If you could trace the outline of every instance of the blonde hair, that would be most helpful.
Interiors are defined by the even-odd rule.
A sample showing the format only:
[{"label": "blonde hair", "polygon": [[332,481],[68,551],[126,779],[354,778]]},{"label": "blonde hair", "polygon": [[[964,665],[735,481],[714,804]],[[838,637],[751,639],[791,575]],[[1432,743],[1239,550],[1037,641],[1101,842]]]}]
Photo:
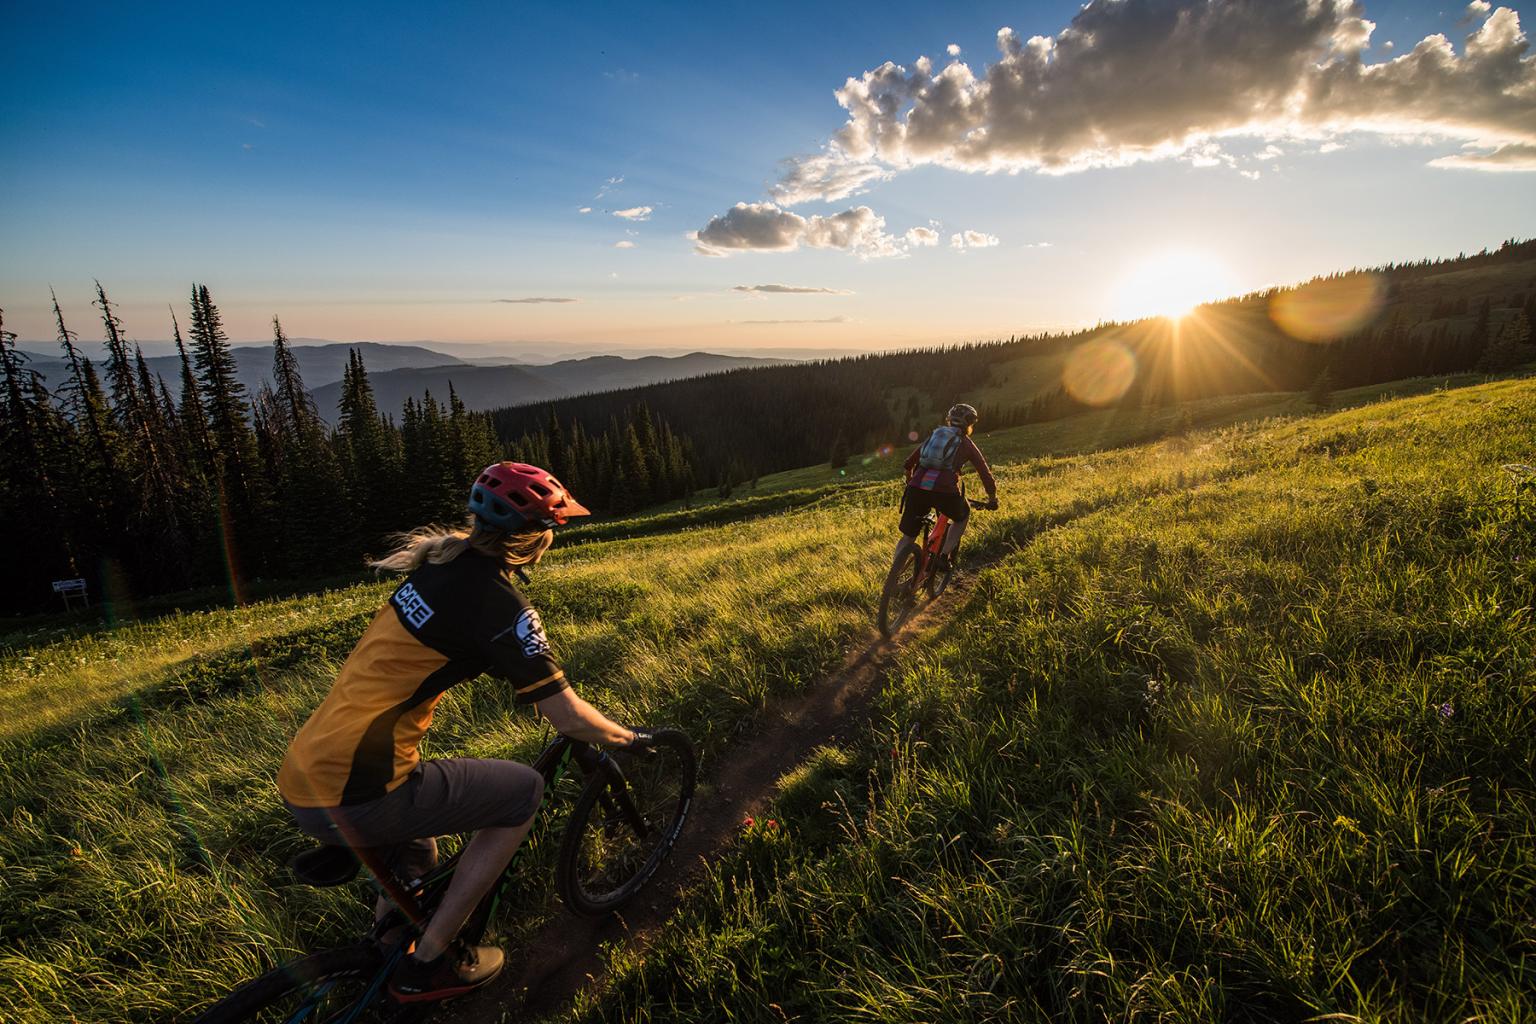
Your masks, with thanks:
[{"label": "blonde hair", "polygon": [[439,526],[431,526],[393,535],[398,547],[387,556],[367,563],[374,569],[409,573],[428,563],[441,564],[452,561],[467,550],[501,560],[509,573],[517,567],[535,563],[553,544],[553,531],[548,529],[534,532],[509,533],[487,525],[473,516],[468,527],[455,529]]}]

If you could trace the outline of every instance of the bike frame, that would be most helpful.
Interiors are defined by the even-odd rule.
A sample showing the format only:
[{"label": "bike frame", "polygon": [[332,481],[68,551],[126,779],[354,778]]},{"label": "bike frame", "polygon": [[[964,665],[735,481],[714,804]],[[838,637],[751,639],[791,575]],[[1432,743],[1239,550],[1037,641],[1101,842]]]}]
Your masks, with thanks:
[{"label": "bike frame", "polygon": [[[573,760],[587,777],[601,771],[617,773],[618,769],[607,754],[584,742],[559,734],[537,757],[532,766],[544,779],[543,796],[534,816],[539,816]],[[425,903],[396,883],[391,873],[380,863],[370,863],[369,851],[360,851],[358,856],[374,877],[375,882],[405,918],[405,922],[392,920],[394,912],[388,914],[376,924],[375,931],[382,934],[402,923],[409,923],[418,929],[424,925],[435,899],[430,897]],[[470,916],[460,934],[477,938],[494,915],[512,879],[516,865],[529,844],[525,841],[515,853],[490,893]],[[456,854],[421,878],[417,891],[425,896],[434,897],[444,887],[456,868],[460,854]]]},{"label": "bike frame", "polygon": [[[375,889],[392,904],[360,940],[349,947],[339,947],[326,953],[367,950],[371,958],[376,952],[378,965],[359,979],[367,981],[361,995],[343,1007],[331,1019],[339,1024],[353,1024],[380,999],[389,977],[408,951],[447,888],[463,851],[431,869],[424,877],[402,884],[387,867],[378,848],[350,846],[350,853],[371,876]],[[574,760],[590,785],[601,778],[606,784],[595,796],[606,813],[627,823],[642,839],[655,831],[636,807],[623,770],[608,753],[585,742],[558,734],[535,759],[533,766],[544,780],[544,793],[533,815],[537,818]],[[498,879],[470,914],[458,937],[472,943],[480,940],[506,894],[522,852],[530,843],[524,842],[508,862]],[[335,976],[307,990],[305,1002],[288,1016],[287,1024],[306,1022],[339,982]],[[356,875],[351,871],[335,881],[311,881],[301,872],[300,879],[319,886],[342,884]],[[318,877],[333,878],[333,870],[326,866]],[[529,830],[546,828],[542,822],[535,820]]]},{"label": "bike frame", "polygon": [[941,553],[950,523],[950,519],[942,513],[931,510],[923,521],[922,540],[917,546],[919,561],[918,571],[913,577],[911,587],[913,592],[921,588],[931,577],[931,568],[936,557]]},{"label": "bike frame", "polygon": [[[460,854],[456,854],[429,872],[411,891],[400,884],[372,849],[353,850],[372,876],[376,886],[395,906],[374,924],[367,939],[377,942],[392,930],[405,925],[409,926],[392,948],[386,951],[379,970],[362,996],[340,1023],[349,1024],[374,1002],[388,978],[428,918],[428,910],[435,905],[456,868]],[[583,742],[559,734],[539,755],[532,766],[544,778],[544,795],[534,815],[538,817],[573,760],[587,777],[604,770],[622,776],[609,755]],[[526,840],[513,856],[489,894],[476,907],[459,933],[470,942],[480,939],[506,893],[522,853],[529,844]],[[639,818],[632,805],[624,809],[626,817]],[[302,1021],[309,1011],[301,1009],[293,1019]]]}]

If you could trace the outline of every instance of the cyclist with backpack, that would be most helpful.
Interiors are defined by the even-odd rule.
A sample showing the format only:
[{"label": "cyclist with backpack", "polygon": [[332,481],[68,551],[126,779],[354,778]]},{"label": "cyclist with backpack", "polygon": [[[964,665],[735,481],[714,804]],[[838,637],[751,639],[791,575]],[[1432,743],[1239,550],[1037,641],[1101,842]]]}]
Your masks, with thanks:
[{"label": "cyclist with backpack", "polygon": [[905,462],[906,486],[901,505],[900,534],[894,564],[899,564],[915,540],[925,515],[932,508],[942,513],[952,522],[939,557],[947,562],[958,546],[970,513],[961,477],[965,464],[973,465],[988,497],[988,509],[998,508],[995,480],[983,455],[970,436],[978,419],[978,412],[970,405],[961,403],[950,407],[944,424],[934,429]]},{"label": "cyclist with backpack", "polygon": [[440,905],[390,979],[390,992],[402,1003],[447,998],[485,985],[502,969],[503,953],[494,946],[471,947],[453,941],[470,913],[503,872],[530,828],[544,791],[542,775],[526,765],[506,760],[463,758],[422,760],[417,750],[440,699],[450,687],[485,672],[509,682],[518,704],[531,704],[562,734],[585,742],[632,748],[645,745],[649,736],[611,721],[574,693],[552,653],[537,611],[512,583],[552,545],[554,527],[588,513],[550,473],[534,466],[504,461],[485,468],[470,489],[468,529],[425,528],[407,535],[399,549],[372,566],[408,573],[345,662],[328,694],[291,742],[276,781],[298,827],[327,844],[373,849],[395,874],[407,881],[421,877],[436,863],[436,836],[475,830]]}]

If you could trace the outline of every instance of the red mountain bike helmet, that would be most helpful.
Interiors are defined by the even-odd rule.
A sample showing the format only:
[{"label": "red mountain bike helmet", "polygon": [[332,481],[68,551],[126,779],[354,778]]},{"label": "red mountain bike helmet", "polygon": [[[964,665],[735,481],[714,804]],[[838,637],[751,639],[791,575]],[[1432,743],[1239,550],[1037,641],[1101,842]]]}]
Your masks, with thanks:
[{"label": "red mountain bike helmet", "polygon": [[485,468],[472,486],[467,506],[468,510],[492,526],[511,532],[527,529],[546,529],[565,524],[569,517],[590,515],[589,510],[577,502],[557,479],[547,471],[536,466],[512,462],[499,462]]}]

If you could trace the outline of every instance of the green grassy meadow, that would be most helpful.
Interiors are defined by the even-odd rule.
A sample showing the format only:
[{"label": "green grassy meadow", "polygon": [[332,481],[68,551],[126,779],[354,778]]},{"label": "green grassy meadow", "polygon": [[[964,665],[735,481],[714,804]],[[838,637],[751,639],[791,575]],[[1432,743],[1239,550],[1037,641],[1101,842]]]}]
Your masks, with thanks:
[{"label": "green grassy meadow", "polygon": [[[1082,460],[1010,484],[1011,503],[992,530],[1019,541],[936,637],[907,649],[882,698],[880,719],[860,744],[827,750],[788,779],[772,827],[758,822],[644,956],[616,958],[614,988],[572,1014],[572,1020],[819,1020],[1518,1021],[1536,1018],[1536,631],[1531,618],[1536,552],[1536,504],[1500,465],[1531,460],[1536,446],[1536,383],[1526,380],[1437,393],[1307,420],[1274,420]],[[1042,532],[1033,505],[1111,477],[1122,481],[1115,499]]]},{"label": "green grassy meadow", "polygon": [[[1531,622],[1536,494],[1517,495],[1503,463],[1536,462],[1536,379],[1446,388],[1429,381],[1336,396],[1344,411],[1318,415],[1290,394],[1224,400],[1190,410],[1194,431],[1170,437],[1178,413],[1101,413],[984,437],[1005,499],[1000,513],[976,516],[966,549],[983,570],[950,624],[902,653],[863,738],[793,769],[769,825],[747,829],[644,954],[615,954],[613,987],[570,1011],[580,1021],[1283,1020],[1521,1020],[1536,1016],[1536,627]],[[388,589],[368,585],[68,633],[44,628],[3,638],[0,687],[14,710],[0,729],[0,1019],[110,1021],[184,1017],[239,980],[362,924],[362,889],[315,891],[292,885],[284,862],[308,842],[288,824],[271,782],[283,751]],[[580,692],[623,721],[685,723],[714,773],[770,700],[800,691],[868,639],[895,533],[894,460],[872,456],[835,479],[824,467],[762,478],[755,493],[576,529],[537,571],[531,593]],[[426,753],[532,758],[545,734],[491,679],[454,689],[441,705]],[[505,937],[512,944],[561,911],[536,857]]]}]

